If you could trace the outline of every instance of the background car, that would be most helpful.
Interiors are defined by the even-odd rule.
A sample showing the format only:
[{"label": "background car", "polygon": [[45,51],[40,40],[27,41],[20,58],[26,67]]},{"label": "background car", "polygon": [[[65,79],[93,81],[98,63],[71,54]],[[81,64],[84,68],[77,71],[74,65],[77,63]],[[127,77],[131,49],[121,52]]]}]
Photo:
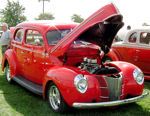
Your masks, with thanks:
[{"label": "background car", "polygon": [[150,32],[150,28],[149,26],[147,27],[143,27],[135,29],[132,29],[126,32],[124,32],[123,41],[119,42],[113,44],[111,49],[109,53],[106,56],[105,60],[112,61],[110,60],[117,61],[124,61],[129,62],[136,65],[137,66],[144,72],[145,76],[146,79],[150,79],[150,66],[149,68],[150,62]]},{"label": "background car", "polygon": [[6,78],[9,83],[16,82],[27,89],[35,93],[43,96],[43,99],[48,99],[49,106],[56,112],[62,112],[67,111],[68,107],[81,108],[90,108],[107,107],[120,105],[135,102],[143,98],[149,94],[147,93],[143,93],[144,83],[144,79],[142,71],[136,66],[132,64],[124,62],[119,62],[105,63],[101,62],[100,52],[108,53],[111,45],[113,41],[114,37],[118,31],[123,25],[122,16],[114,4],[111,3],[103,7],[96,12],[80,24],[73,24],[48,22],[25,22],[17,25],[14,29],[11,43],[12,47],[5,52],[2,63],[2,69],[6,71]]}]

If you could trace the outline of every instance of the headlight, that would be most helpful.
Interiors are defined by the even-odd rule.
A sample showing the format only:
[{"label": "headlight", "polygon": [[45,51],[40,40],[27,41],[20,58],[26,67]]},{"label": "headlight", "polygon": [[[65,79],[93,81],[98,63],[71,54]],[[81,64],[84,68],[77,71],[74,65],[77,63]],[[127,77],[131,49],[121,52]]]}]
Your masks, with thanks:
[{"label": "headlight", "polygon": [[88,87],[88,83],[86,77],[84,77],[84,76],[80,74],[76,76],[74,80],[74,84],[77,90],[81,93],[85,93],[86,92]]},{"label": "headlight", "polygon": [[140,85],[142,85],[144,81],[144,76],[143,72],[139,69],[135,69],[133,72],[133,76],[136,82]]}]

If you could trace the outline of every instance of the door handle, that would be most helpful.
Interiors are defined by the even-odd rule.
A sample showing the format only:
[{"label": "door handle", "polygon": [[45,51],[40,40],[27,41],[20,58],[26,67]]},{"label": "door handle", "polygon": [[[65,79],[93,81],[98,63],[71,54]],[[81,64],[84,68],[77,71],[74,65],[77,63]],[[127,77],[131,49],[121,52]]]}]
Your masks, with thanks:
[{"label": "door handle", "polygon": [[23,54],[26,52],[22,51],[20,52]]},{"label": "door handle", "polygon": [[140,50],[136,50],[136,52],[140,52]]}]

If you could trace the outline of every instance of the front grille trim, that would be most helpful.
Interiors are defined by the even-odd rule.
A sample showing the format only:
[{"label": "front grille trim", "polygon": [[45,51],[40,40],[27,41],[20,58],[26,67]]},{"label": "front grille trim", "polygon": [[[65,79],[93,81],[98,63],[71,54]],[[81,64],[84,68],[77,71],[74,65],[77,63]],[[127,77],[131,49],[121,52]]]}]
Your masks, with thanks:
[{"label": "front grille trim", "polygon": [[109,92],[109,100],[111,101],[120,100],[121,95],[121,91],[122,87],[121,88],[122,84],[122,73],[119,73],[117,78],[111,77],[112,76],[107,77],[109,76],[104,76],[105,81],[106,80]]}]

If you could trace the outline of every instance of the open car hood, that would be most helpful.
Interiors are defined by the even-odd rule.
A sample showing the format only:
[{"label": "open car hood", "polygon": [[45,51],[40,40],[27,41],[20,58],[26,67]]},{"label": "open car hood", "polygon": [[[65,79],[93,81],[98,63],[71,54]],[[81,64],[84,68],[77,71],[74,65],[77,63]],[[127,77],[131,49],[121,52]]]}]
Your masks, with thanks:
[{"label": "open car hood", "polygon": [[116,7],[113,3],[112,3],[103,7],[97,11],[88,18],[82,22],[79,26],[76,27],[69,33],[60,41],[50,50],[51,54],[56,56],[60,56],[64,54],[70,46],[75,40],[81,40],[95,44],[101,47],[101,49],[105,54],[109,52],[111,45],[115,36],[119,30],[123,25],[122,18],[122,16]]}]

